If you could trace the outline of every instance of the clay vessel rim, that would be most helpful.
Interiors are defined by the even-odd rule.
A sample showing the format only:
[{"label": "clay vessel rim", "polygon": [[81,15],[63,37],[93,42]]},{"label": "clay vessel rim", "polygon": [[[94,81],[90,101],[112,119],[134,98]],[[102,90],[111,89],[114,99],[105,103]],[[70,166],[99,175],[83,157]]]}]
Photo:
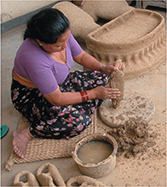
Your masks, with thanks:
[{"label": "clay vessel rim", "polygon": [[[72,156],[75,161],[77,164],[88,168],[90,167],[93,168],[91,167],[96,167],[96,166],[105,164],[110,161],[110,160],[116,156],[118,145],[115,139],[110,135],[103,133],[105,134],[97,133],[90,135],[85,137],[76,143],[75,148],[73,152],[72,151]],[[112,142],[113,150],[110,156],[109,156],[105,159],[97,163],[86,163],[79,159],[77,155],[77,153],[79,149],[80,148],[87,143],[91,141],[93,141],[94,140],[105,140],[105,141],[110,143],[111,144]]]},{"label": "clay vessel rim", "polygon": [[[148,37],[151,38],[155,37],[157,38],[156,34],[154,33],[157,33],[157,29],[158,31],[165,23],[165,21],[162,15],[156,12],[148,10],[138,9],[133,9],[119,16],[113,20],[110,21],[99,28],[98,28],[87,35],[87,41],[89,41],[94,42],[94,43],[99,45],[99,44],[106,47],[107,44],[109,47],[113,47],[114,49],[115,45],[119,45],[121,47],[129,45],[135,45],[135,43],[138,44],[140,42],[146,41],[145,40],[146,37],[148,41]],[[122,19],[120,18],[129,14],[133,13],[135,12],[140,12],[154,14],[155,16],[160,18],[160,22],[159,23],[152,31],[141,37],[135,40],[130,41],[126,42],[125,40],[125,42],[109,43],[103,42],[99,40],[97,40],[92,36],[95,34],[99,31],[101,31],[101,30],[106,28],[107,26],[113,24],[111,23],[118,21],[116,20]],[[153,35],[155,34],[155,36]]]}]

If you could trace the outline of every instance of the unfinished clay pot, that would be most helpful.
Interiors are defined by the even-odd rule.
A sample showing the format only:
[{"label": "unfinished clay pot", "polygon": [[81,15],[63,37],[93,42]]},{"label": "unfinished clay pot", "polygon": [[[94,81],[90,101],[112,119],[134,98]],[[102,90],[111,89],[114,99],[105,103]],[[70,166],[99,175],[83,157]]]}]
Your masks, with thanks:
[{"label": "unfinished clay pot", "polygon": [[[33,174],[27,171],[22,171],[18,173],[14,178],[13,185],[19,187],[39,187],[38,181],[37,180]],[[25,182],[20,179],[23,177],[25,177],[26,181]]]},{"label": "unfinished clay pot", "polygon": [[99,19],[98,18],[108,19],[106,20],[111,20],[128,11],[134,8],[132,6],[131,8],[125,0],[106,0],[108,1],[103,0],[99,1],[91,0],[83,0],[82,4],[81,5],[83,10],[89,14],[94,20],[95,22]]},{"label": "unfinished clay pot", "polygon": [[[120,96],[115,99],[112,99],[112,107],[116,109],[120,104],[121,100],[123,99],[124,93],[124,72],[120,70],[116,70],[118,71],[114,71],[110,74],[109,87],[112,88],[117,88],[120,92]],[[118,59],[115,64],[115,68],[116,67],[118,68],[122,62],[122,60],[120,59]]]},{"label": "unfinished clay pot", "polygon": [[122,59],[125,64],[125,69],[124,71],[125,75],[125,79],[130,79],[144,74],[157,67],[161,62],[165,61],[166,55],[165,48],[166,50],[166,42],[165,21],[162,15],[156,12],[148,10],[138,9],[134,9],[129,11],[109,22],[102,26],[101,28],[97,29],[89,34],[86,41],[88,52],[98,60],[105,64],[108,64],[118,59]]},{"label": "unfinished clay pot", "polygon": [[99,108],[99,115],[103,122],[107,125],[111,127],[118,127],[124,124],[129,121],[132,121],[140,123],[143,122],[147,122],[150,120],[154,113],[155,107],[153,101],[145,95],[135,92],[133,93],[128,94],[126,93],[125,95],[119,106],[115,109],[112,107],[112,103],[111,100],[107,99],[103,101]]},{"label": "unfinished clay pot", "polygon": [[82,9],[70,2],[64,1],[65,2],[60,2],[54,5],[52,8],[55,8],[59,10],[64,13],[65,16],[69,19],[70,23],[70,27],[71,33],[72,33],[74,37],[80,37],[85,40],[87,35],[91,32],[95,30],[101,26],[97,24],[96,24],[91,16],[84,11]]},{"label": "unfinished clay pot", "polygon": [[[97,134],[90,135],[84,138],[77,143],[73,152],[72,151],[72,156],[78,167],[83,174],[91,177],[96,178],[102,177],[109,174],[112,171],[116,164],[116,163],[117,143],[113,137],[111,136],[110,135],[97,133]],[[103,142],[111,145],[112,147],[112,151],[110,155],[105,159],[95,163],[86,162],[80,159],[78,155],[79,155],[79,153],[85,146],[89,146],[93,142],[95,147],[96,146],[95,144],[99,142]],[[101,154],[103,154],[104,149],[100,149]],[[89,150],[91,151],[85,154],[91,154],[92,150]],[[96,156],[96,153],[95,154],[94,152],[95,156]],[[96,152],[96,149],[95,151]],[[98,155],[98,152],[97,153]]]}]

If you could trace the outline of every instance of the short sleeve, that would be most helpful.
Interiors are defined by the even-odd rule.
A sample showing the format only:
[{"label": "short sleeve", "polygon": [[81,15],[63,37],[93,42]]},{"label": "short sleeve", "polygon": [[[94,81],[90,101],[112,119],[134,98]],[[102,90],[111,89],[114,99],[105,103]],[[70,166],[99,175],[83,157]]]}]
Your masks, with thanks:
[{"label": "short sleeve", "polygon": [[70,33],[70,37],[68,41],[69,47],[71,51],[72,56],[74,57],[78,55],[82,52],[82,48],[81,47],[73,36],[71,32]]}]

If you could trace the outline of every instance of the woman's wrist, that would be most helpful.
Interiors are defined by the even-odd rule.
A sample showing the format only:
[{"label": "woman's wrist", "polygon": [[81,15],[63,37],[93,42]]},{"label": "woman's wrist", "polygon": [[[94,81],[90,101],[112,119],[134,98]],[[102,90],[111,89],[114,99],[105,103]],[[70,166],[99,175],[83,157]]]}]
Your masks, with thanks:
[{"label": "woman's wrist", "polygon": [[107,66],[103,64],[101,64],[99,68],[99,70],[101,73],[104,72],[104,68]]},{"label": "woman's wrist", "polygon": [[80,93],[81,99],[82,97],[82,102],[93,99],[97,98],[97,93],[96,88],[93,89],[85,91],[81,91]]},{"label": "woman's wrist", "polygon": [[82,102],[89,100],[89,96],[87,92],[88,91],[81,91],[80,93],[82,100]]}]

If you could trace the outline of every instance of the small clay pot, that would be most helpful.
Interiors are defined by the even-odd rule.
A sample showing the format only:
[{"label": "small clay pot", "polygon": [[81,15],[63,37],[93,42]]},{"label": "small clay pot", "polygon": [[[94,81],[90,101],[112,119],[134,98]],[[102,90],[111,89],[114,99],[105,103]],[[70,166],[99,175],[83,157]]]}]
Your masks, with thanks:
[{"label": "small clay pot", "polygon": [[[99,178],[107,175],[112,171],[116,164],[116,158],[117,148],[118,146],[116,141],[111,135],[97,133],[92,135],[87,136],[79,141],[76,145],[74,151],[72,152],[72,156],[82,174],[95,178]],[[108,143],[112,145],[113,149],[113,150],[110,156],[102,161],[97,163],[86,163],[80,160],[78,156],[78,152],[82,146],[83,147],[86,144],[92,141],[103,141]],[[101,151],[103,151],[102,149]]]}]

